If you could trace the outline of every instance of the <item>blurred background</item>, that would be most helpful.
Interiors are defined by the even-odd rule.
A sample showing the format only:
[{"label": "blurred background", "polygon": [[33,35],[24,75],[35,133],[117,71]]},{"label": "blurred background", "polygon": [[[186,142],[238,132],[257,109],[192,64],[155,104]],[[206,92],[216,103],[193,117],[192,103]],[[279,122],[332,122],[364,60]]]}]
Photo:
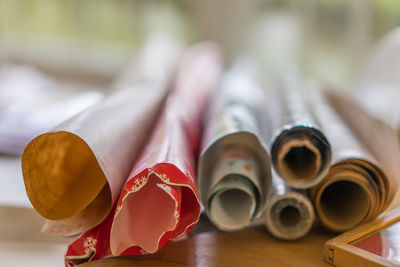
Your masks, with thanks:
[{"label": "blurred background", "polygon": [[311,74],[339,85],[347,86],[357,71],[374,43],[388,31],[400,25],[400,2],[396,0],[338,0],[334,1],[326,0],[218,0],[189,1],[179,0],[85,0],[0,0],[0,56],[1,60],[24,61],[32,61],[43,68],[47,66],[76,70],[80,75],[89,74],[97,74],[104,79],[111,79],[131,58],[150,32],[158,30],[168,32],[190,43],[204,39],[213,39],[222,44],[228,57],[249,48],[251,41],[267,48],[268,44],[256,39],[263,35],[263,28],[278,24],[291,24],[297,28],[300,36],[297,45],[301,51],[302,65]]}]

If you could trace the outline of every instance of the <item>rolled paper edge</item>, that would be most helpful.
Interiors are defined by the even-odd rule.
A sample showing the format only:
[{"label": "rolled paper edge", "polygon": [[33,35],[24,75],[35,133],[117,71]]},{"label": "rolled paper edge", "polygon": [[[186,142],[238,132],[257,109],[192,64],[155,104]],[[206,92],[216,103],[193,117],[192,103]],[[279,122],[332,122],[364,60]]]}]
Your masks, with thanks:
[{"label": "rolled paper edge", "polygon": [[[312,203],[309,198],[302,193],[291,191],[279,196],[275,194],[268,202],[266,209],[265,216],[265,225],[268,231],[275,237],[279,239],[286,240],[296,240],[301,238],[305,236],[312,228],[315,222],[316,217]],[[293,234],[283,231],[276,226],[276,222],[274,222],[271,213],[274,212],[273,209],[277,203],[281,201],[290,200],[290,199],[294,200],[297,208],[299,208],[301,203],[303,204],[302,209],[309,217],[308,219],[301,216],[299,223],[303,223],[304,227],[297,233]],[[292,205],[285,206],[293,206],[293,202]]]},{"label": "rolled paper edge", "polygon": [[[400,192],[399,187],[400,181],[398,178],[400,174],[400,138],[400,132],[396,133],[396,131],[380,120],[373,117],[369,114],[360,106],[352,100],[333,92],[325,92],[325,96],[328,101],[348,125],[359,137],[363,141],[362,143],[369,149],[380,164],[385,167],[385,171],[387,174],[388,182],[387,203],[385,203],[385,210],[395,209],[400,202]],[[379,138],[371,143],[367,139],[371,133],[370,130],[372,126],[375,132],[379,128]],[[365,121],[368,121],[369,128],[365,128]],[[392,144],[391,146],[387,146],[389,140]],[[382,149],[382,147],[386,147],[386,149]]]},{"label": "rolled paper edge", "polygon": [[[111,211],[111,207],[104,207],[100,199],[102,195],[106,196],[111,194],[109,187],[105,186],[99,194],[97,198],[91,203],[88,205],[94,208],[88,208],[84,210],[80,213],[76,215],[66,219],[57,221],[50,220],[46,220],[40,232],[60,236],[71,236],[79,234],[87,231],[97,226],[106,219],[108,215]],[[104,210],[104,213],[98,213],[97,210]],[[94,220],[93,218],[98,218]]]},{"label": "rolled paper edge", "polygon": [[[250,225],[256,216],[261,204],[260,201],[261,196],[258,194],[256,186],[246,177],[244,175],[241,180],[243,180],[243,184],[241,186],[237,184],[228,186],[222,186],[223,180],[218,184],[214,186],[214,190],[209,197],[207,203],[206,212],[212,222],[220,229],[226,231],[234,231],[242,229]],[[251,200],[251,203],[247,221],[236,226],[229,227],[225,224],[213,214],[213,210],[212,203],[215,199],[217,197],[221,194],[229,190],[233,190],[234,189],[239,190],[243,192],[249,196]],[[235,175],[234,173],[228,175]],[[245,185],[247,182],[247,186]]]},{"label": "rolled paper edge", "polygon": [[64,257],[65,266],[70,267],[86,262],[105,257],[111,256],[110,246],[109,245],[111,224],[114,216],[115,210],[115,205],[111,211],[108,215],[106,219],[100,224],[92,229],[82,234],[69,244],[66,250]]},{"label": "rolled paper edge", "polygon": [[[110,242],[111,251],[113,255],[122,255],[126,254],[129,255],[130,248],[137,247],[144,251],[140,254],[153,254],[159,250],[177,228],[180,218],[181,196],[180,191],[164,183],[158,183],[163,181],[150,181],[154,173],[149,173],[147,180],[143,181],[144,184],[136,191],[127,194],[124,199],[124,206],[122,206],[117,210],[119,217],[115,216],[110,233],[110,237],[119,234],[114,232],[129,231],[130,227],[133,227],[134,223],[129,215],[129,210],[134,210],[130,205],[129,200],[146,187],[152,186],[149,190],[156,194],[161,194],[169,199],[167,200],[174,203],[173,209],[167,210],[171,212],[168,219],[165,217],[159,220],[153,221],[149,221],[146,227],[150,227],[152,223],[156,224],[162,222],[168,223],[169,219],[173,218],[173,223],[168,225],[164,223],[161,229],[161,233],[154,239],[150,241],[150,235],[140,241],[135,235],[134,240],[131,238],[127,241],[131,243],[127,244],[122,243],[120,238],[114,238],[112,243]],[[118,218],[124,218],[124,213],[128,210],[128,220],[118,221]],[[153,210],[158,208],[156,207],[147,207],[145,209]],[[167,203],[166,199],[160,204],[161,205]],[[123,229],[121,226],[121,222],[126,225]],[[146,218],[137,218],[137,220],[142,220]],[[129,226],[129,220],[133,224]],[[136,200],[136,204],[141,202]]]},{"label": "rolled paper edge", "polygon": [[[37,212],[49,220],[43,228],[44,232],[56,235],[68,236],[81,233],[99,224],[107,217],[112,205],[111,189],[95,154],[88,144],[79,136],[73,133],[66,131],[52,131],[38,136],[27,145],[22,156],[21,162],[24,181],[28,198]],[[86,204],[82,209],[78,209],[75,213],[70,216],[54,217],[47,214],[36,200],[35,194],[43,194],[43,190],[36,190],[37,192],[33,189],[30,172],[30,170],[35,167],[30,165],[31,158],[37,156],[37,151],[34,155],[35,143],[40,139],[46,138],[50,135],[56,135],[58,134],[67,135],[79,142],[79,144],[84,146],[86,150],[90,152],[90,156],[93,157],[96,167],[102,175],[101,179],[104,179],[104,184],[97,194],[93,196],[93,199]],[[101,213],[101,216],[97,215],[97,217],[94,221],[87,218],[88,214]],[[108,206],[99,205],[101,200],[106,200]],[[74,225],[78,220],[79,226],[75,229]]]},{"label": "rolled paper edge", "polygon": [[[277,137],[273,141],[271,147],[271,159],[276,171],[285,182],[289,186],[295,189],[307,189],[316,185],[322,181],[327,173],[328,173],[332,157],[332,151],[330,143],[324,134],[315,127],[304,125],[295,125],[290,128],[283,129]],[[289,151],[292,142],[298,143],[296,142],[304,143],[306,140],[308,149],[312,150],[320,163],[319,166],[319,170],[315,176],[310,179],[300,179],[293,178],[284,171],[282,173],[282,164],[283,156],[282,150]],[[297,130],[310,131],[309,136],[304,136],[299,140],[294,139],[287,142],[284,141],[292,134],[296,134]],[[315,139],[320,145],[321,149],[310,140]],[[321,153],[322,147],[327,153]],[[287,146],[289,142],[290,147]]]},{"label": "rolled paper edge", "polygon": [[[169,241],[178,239],[193,228],[200,218],[201,209],[199,196],[195,185],[187,175],[182,172],[179,168],[172,164],[168,163],[157,163],[154,167],[146,169],[127,180],[122,190],[116,209],[113,222],[111,226],[110,237],[110,246],[112,255],[117,256],[119,255],[115,248],[115,244],[113,240],[113,235],[114,227],[118,227],[114,223],[115,219],[118,215],[119,211],[123,208],[124,200],[131,194],[141,189],[146,184],[143,180],[139,185],[135,184],[136,179],[140,179],[144,176],[148,178],[154,174],[166,185],[174,187],[183,187],[188,189],[191,191],[193,198],[197,204],[195,208],[190,209],[194,216],[187,225],[181,225],[184,214],[180,214],[176,226],[172,231],[166,232],[160,237],[157,250],[158,251]],[[124,251],[120,252],[125,255],[127,251],[136,251],[135,248],[139,248],[140,253],[136,254],[138,255],[155,253],[156,251],[146,251],[138,247],[133,243],[131,247],[127,247]],[[181,203],[180,206],[181,212],[184,212],[183,207],[185,203]],[[181,233],[175,232],[179,229],[181,229]],[[136,190],[131,190],[134,186]],[[180,179],[180,182],[176,181]],[[174,178],[170,177],[174,176]]]},{"label": "rolled paper edge", "polygon": [[[325,189],[330,185],[336,182],[345,181],[352,182],[356,184],[362,188],[368,196],[368,192],[372,193],[374,191],[371,187],[371,190],[368,189],[368,181],[365,181],[365,183],[358,183],[352,179],[329,179],[329,176],[327,176],[323,183],[312,189],[311,193],[314,204],[315,209],[317,214],[320,221],[323,226],[331,231],[336,233],[340,233],[349,230],[363,222],[368,219],[368,215],[370,212],[370,208],[362,218],[360,218],[359,223],[345,227],[341,227],[335,224],[328,219],[324,216],[321,208],[320,201],[322,195]],[[375,214],[371,217],[374,217],[378,214]]]},{"label": "rolled paper edge", "polygon": [[[207,166],[213,158],[212,156],[218,148],[219,146],[232,145],[239,145],[244,142],[237,144],[230,139],[243,134],[247,135],[254,145],[260,148],[253,153],[261,160],[262,165],[260,168],[260,175],[264,178],[260,185],[256,186],[260,194],[262,204],[256,212],[255,217],[256,218],[260,217],[265,209],[265,204],[268,196],[272,190],[271,164],[271,160],[262,140],[257,134],[247,131],[235,131],[237,132],[232,132],[214,139],[202,149],[198,165],[198,178],[197,182],[200,196],[204,204],[208,202],[211,183],[206,179],[210,174],[210,168]],[[242,137],[241,140],[247,139]]]},{"label": "rolled paper edge", "polygon": [[[282,176],[286,178],[285,181],[304,181],[304,183],[311,180],[315,180],[319,175],[321,168],[322,163],[320,151],[307,139],[293,139],[295,140],[290,140],[282,145],[282,147],[278,153],[277,168],[280,172]],[[295,147],[301,147],[305,147],[315,155],[315,165],[312,176],[307,178],[293,177],[293,171],[289,170],[290,168],[285,162],[285,158],[288,153]]]}]

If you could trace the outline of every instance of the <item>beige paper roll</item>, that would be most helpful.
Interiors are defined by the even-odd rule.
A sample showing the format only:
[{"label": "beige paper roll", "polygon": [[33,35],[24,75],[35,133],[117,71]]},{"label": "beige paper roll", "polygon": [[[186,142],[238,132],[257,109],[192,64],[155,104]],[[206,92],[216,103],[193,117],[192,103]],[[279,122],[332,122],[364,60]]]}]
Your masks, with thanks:
[{"label": "beige paper roll", "polygon": [[102,102],[58,126],[50,132],[41,135],[32,140],[25,149],[22,159],[22,166],[25,184],[28,196],[35,209],[43,216],[49,219],[43,228],[44,232],[60,235],[74,235],[92,228],[101,222],[108,214],[113,204],[117,201],[122,186],[150,130],[166,96],[178,55],[178,47],[173,41],[165,39],[155,38],[150,40],[129,78],[126,74],[116,84],[117,90]]},{"label": "beige paper roll", "polygon": [[316,92],[313,95],[313,107],[323,129],[332,145],[333,151],[333,164],[328,173],[322,182],[311,190],[311,195],[319,218],[322,224],[329,229],[335,232],[342,232],[350,229],[359,224],[376,216],[386,208],[389,200],[388,196],[390,192],[390,181],[381,164],[376,159],[363,145],[358,138],[347,126],[338,114],[322,95]]},{"label": "beige paper roll", "polygon": [[400,140],[397,132],[387,124],[380,120],[372,117],[355,102],[345,97],[331,93],[326,95],[330,103],[334,106],[338,113],[359,139],[362,144],[373,156],[382,167],[387,176],[387,180],[383,180],[387,184],[386,199],[384,206],[385,209],[392,209],[400,206]]}]

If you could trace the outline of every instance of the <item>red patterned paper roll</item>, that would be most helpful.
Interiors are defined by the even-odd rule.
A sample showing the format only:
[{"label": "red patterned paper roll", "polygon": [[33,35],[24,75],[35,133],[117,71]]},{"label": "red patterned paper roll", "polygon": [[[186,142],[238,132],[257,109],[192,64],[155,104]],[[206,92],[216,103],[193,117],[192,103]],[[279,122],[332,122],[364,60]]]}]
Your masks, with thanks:
[{"label": "red patterned paper roll", "polygon": [[108,256],[111,254],[109,243],[110,237],[109,232],[115,212],[115,208],[113,208],[112,211],[102,223],[94,228],[82,234],[69,245],[65,254],[65,264],[67,267],[71,267],[82,263]]},{"label": "red patterned paper roll", "polygon": [[[150,139],[122,189],[112,221],[110,217],[98,227],[94,229],[94,236],[100,236],[94,247],[94,255],[89,255],[94,259],[108,255],[137,255],[154,253],[160,249],[169,241],[180,237],[192,229],[199,219],[200,213],[200,202],[195,177],[196,161],[199,148],[202,129],[202,114],[210,96],[217,86],[221,67],[218,50],[213,44],[203,43],[190,50],[184,57],[179,67],[173,90],[167,100],[166,105],[156,124],[155,130],[151,134]],[[88,255],[83,239],[90,237],[90,231],[70,245],[66,255],[66,265],[79,255]],[[102,247],[101,242],[107,242],[109,246]]]}]

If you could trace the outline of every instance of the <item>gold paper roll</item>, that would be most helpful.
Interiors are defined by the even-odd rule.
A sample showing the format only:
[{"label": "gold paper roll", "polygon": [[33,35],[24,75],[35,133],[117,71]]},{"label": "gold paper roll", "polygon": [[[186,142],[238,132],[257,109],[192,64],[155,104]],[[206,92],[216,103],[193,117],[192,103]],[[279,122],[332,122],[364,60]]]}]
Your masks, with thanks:
[{"label": "gold paper roll", "polygon": [[108,214],[112,206],[117,200],[123,184],[154,122],[169,89],[177,59],[179,50],[175,42],[156,36],[149,41],[134,68],[123,74],[115,84],[116,91],[110,95],[100,103],[86,110],[48,132],[37,137],[28,144],[22,157],[22,167],[27,194],[35,209],[43,216],[48,219],[42,231],[59,235],[74,235],[92,228],[101,222]]}]

